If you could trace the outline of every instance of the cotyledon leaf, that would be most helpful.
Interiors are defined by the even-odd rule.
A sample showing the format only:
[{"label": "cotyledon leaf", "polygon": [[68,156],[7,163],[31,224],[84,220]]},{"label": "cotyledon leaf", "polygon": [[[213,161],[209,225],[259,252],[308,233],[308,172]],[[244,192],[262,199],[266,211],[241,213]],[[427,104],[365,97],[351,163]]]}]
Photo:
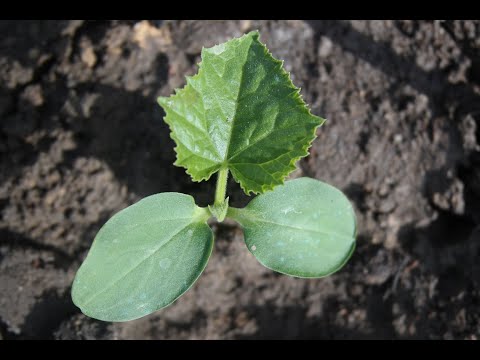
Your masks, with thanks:
[{"label": "cotyledon leaf", "polygon": [[251,253],[266,267],[281,273],[293,276],[307,278],[324,277],[338,270],[345,264],[352,254],[355,247],[356,225],[355,215],[351,204],[342,192],[330,185],[311,178],[301,178],[289,181],[270,192],[257,196],[243,209],[230,208],[227,215],[240,223],[244,229],[244,235],[246,244]]},{"label": "cotyledon leaf", "polygon": [[299,89],[294,86],[282,66],[283,62],[273,58],[266,47],[259,40],[259,33],[255,31],[211,48],[203,48],[198,74],[192,77],[187,77],[187,85],[168,98],[162,96],[157,100],[166,112],[165,120],[171,130],[171,136],[176,144],[177,159],[175,165],[184,167],[194,181],[206,180],[221,168],[228,168],[235,179],[246,193],[262,193],[283,183],[286,176],[295,169],[295,164],[298,159],[307,155],[310,146],[316,135],[316,128],[324,122],[322,118],[312,115],[299,94]]},{"label": "cotyledon leaf", "polygon": [[178,193],[162,193],[147,197],[114,215],[99,231],[85,260],[77,273],[73,284],[72,295],[73,302],[88,316],[105,321],[125,321],[142,317],[170,304],[190,288],[205,268],[213,247],[213,234],[206,222],[209,216],[208,210],[196,206],[191,196]]}]

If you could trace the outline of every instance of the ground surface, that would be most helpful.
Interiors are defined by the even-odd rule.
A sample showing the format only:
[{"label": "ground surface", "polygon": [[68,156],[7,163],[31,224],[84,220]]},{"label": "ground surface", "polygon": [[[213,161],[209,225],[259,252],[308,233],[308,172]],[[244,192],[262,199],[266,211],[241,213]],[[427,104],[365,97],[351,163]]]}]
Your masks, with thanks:
[{"label": "ground surface", "polygon": [[[1,22],[0,27],[0,286],[0,338],[7,339],[151,339],[295,339],[388,338],[477,339],[480,332],[480,22],[354,21],[286,21],[190,22],[186,21],[34,22]],[[358,247],[350,262],[336,275],[321,280],[302,280],[279,275],[262,267],[244,248],[241,231],[233,224],[217,225],[215,250],[207,268],[194,287],[169,308],[130,323],[104,323],[83,316],[70,300],[70,284],[98,229],[114,213],[149,194],[165,191],[189,192],[204,206],[213,198],[213,183],[192,183],[182,169],[172,165],[176,156],[156,98],[184,85],[184,76],[195,73],[201,47],[215,44],[256,28],[277,59],[281,57],[314,113],[329,119],[320,130],[309,157],[299,162],[295,175],[319,178],[344,190],[353,201],[359,222]],[[232,182],[229,189],[235,206],[248,201]]]}]

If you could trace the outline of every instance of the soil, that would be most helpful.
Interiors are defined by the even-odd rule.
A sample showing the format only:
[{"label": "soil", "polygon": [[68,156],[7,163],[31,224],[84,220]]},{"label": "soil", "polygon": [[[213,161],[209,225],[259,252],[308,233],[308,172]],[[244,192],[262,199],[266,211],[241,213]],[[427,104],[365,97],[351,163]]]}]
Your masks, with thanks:
[{"label": "soil", "polygon": [[[9,339],[478,339],[480,330],[480,21],[163,21],[0,21],[0,330],[0,338]],[[244,247],[241,230],[233,223],[215,224],[216,244],[207,268],[194,287],[171,306],[139,320],[125,323],[107,323],[87,318],[71,303],[70,292],[73,277],[101,225],[114,213],[150,194],[172,190],[192,194],[203,207],[213,198],[214,182],[192,183],[182,168],[173,167],[176,152],[155,97],[168,95],[184,84],[184,76],[196,73],[202,46],[208,47],[256,28],[276,58],[281,58],[314,113],[327,118],[307,158],[301,159],[293,176],[308,176],[326,181],[343,190],[353,202],[359,223],[357,249],[348,264],[339,272],[325,279],[305,280],[280,275],[262,267]],[[249,200],[235,183],[228,184],[232,205],[243,206]]]}]

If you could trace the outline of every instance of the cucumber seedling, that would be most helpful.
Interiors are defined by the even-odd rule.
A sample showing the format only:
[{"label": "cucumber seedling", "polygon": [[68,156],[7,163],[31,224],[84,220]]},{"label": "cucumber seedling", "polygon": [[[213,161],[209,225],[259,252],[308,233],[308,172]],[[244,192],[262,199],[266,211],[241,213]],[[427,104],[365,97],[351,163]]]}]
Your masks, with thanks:
[{"label": "cucumber seedling", "polygon": [[[187,78],[186,86],[167,98],[161,97],[157,100],[166,112],[165,120],[176,144],[177,166],[184,167],[193,180],[198,182],[207,180],[217,173],[217,185],[213,204],[204,208],[197,206],[190,195],[172,192],[162,193],[149,196],[115,214],[99,231],[86,258],[77,273],[72,288],[72,299],[85,315],[105,321],[126,321],[140,318],[172,303],[192,286],[206,266],[213,248],[214,236],[207,222],[212,216],[221,222],[227,217],[237,221],[243,229],[246,246],[260,263],[275,271],[292,276],[307,278],[324,277],[340,269],[350,257],[355,247],[356,224],[354,211],[349,201],[338,189],[314,179],[306,178],[285,181],[299,159],[308,155],[308,150],[316,136],[316,130],[325,120],[312,114],[283,68],[283,62],[275,59],[260,41],[258,32],[252,32],[202,51],[198,74]],[[259,194],[244,208],[231,207],[226,196],[226,186],[229,173],[246,194]]]}]

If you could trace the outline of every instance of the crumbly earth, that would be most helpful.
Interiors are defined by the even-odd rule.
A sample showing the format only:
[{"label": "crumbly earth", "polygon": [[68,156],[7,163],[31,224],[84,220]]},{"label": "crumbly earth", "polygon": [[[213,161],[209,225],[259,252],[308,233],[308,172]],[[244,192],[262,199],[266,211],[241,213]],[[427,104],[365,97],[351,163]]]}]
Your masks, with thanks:
[{"label": "crumbly earth", "polygon": [[[20,22],[0,21],[0,103],[0,338],[10,339],[477,339],[480,335],[480,21],[38,21]],[[253,29],[261,31],[261,38],[277,58],[281,58],[314,113],[329,119],[319,130],[310,155],[300,161],[294,176],[310,176],[340,187],[353,201],[359,223],[357,248],[349,263],[335,275],[323,279],[307,280],[282,276],[262,267],[244,247],[241,230],[233,222],[215,225],[216,245],[208,266],[194,287],[171,306],[139,320],[126,323],[106,323],[83,316],[70,299],[71,282],[99,227],[113,214],[149,194],[171,190],[192,194],[203,207],[213,198],[214,182],[192,183],[182,168],[174,167],[175,151],[156,98],[184,85],[184,76],[195,74],[202,46],[208,47]],[[242,206],[249,201],[234,182],[229,184],[231,204]]]}]

